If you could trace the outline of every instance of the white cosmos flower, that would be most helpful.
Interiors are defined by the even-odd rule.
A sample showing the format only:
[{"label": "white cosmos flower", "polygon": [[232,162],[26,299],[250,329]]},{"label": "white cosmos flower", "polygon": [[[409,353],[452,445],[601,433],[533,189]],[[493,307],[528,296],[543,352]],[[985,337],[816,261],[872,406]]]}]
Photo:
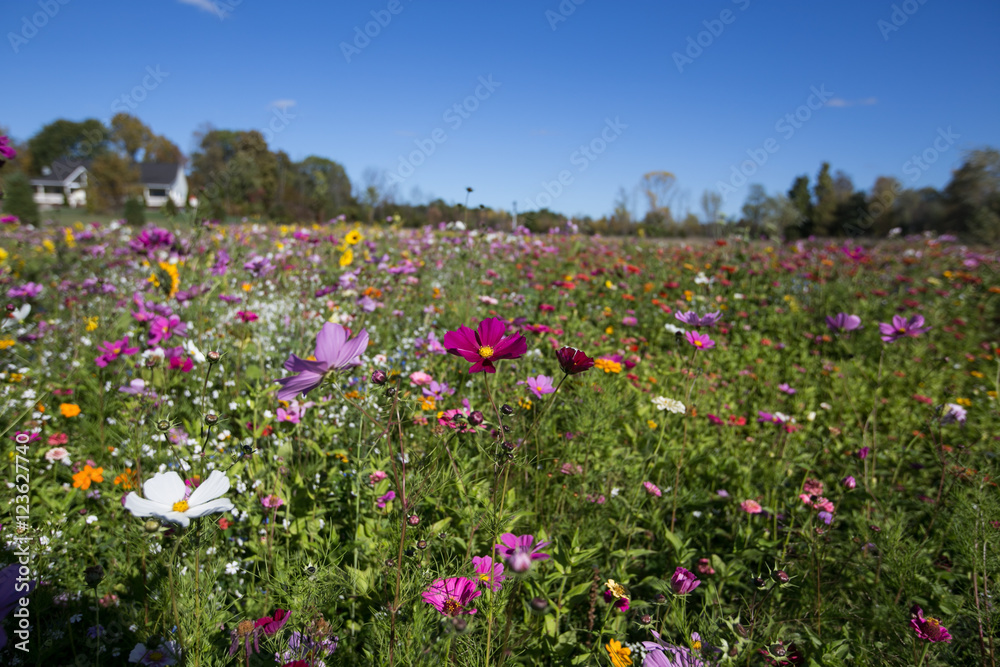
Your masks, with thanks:
[{"label": "white cosmos flower", "polygon": [[143,490],[146,497],[141,499],[135,492],[130,492],[126,498],[125,508],[137,517],[154,517],[188,527],[191,519],[213,513],[229,511],[235,507],[230,499],[220,497],[230,489],[230,481],[223,471],[216,470],[185,500],[186,485],[176,471],[158,473],[144,483]]},{"label": "white cosmos flower", "polygon": [[206,358],[193,341],[187,340],[183,342],[183,347],[192,357],[195,363],[205,363]]}]

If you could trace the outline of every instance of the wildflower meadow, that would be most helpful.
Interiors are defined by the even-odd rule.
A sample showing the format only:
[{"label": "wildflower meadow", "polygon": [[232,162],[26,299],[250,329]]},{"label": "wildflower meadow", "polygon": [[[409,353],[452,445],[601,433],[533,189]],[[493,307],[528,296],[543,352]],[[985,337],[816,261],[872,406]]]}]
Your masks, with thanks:
[{"label": "wildflower meadow", "polygon": [[549,233],[357,224],[345,218],[304,225],[183,221],[166,227],[105,222],[27,224],[8,216],[0,229],[0,402],[6,498],[0,517],[0,663],[7,665],[156,665],[316,667],[326,665],[574,665],[684,667],[719,665],[995,665],[1000,618],[993,599],[1000,584],[1000,499],[996,483],[1000,437],[1000,263],[995,252],[931,234],[866,242],[807,240],[784,244],[731,236],[692,242],[583,236],[566,227]]}]

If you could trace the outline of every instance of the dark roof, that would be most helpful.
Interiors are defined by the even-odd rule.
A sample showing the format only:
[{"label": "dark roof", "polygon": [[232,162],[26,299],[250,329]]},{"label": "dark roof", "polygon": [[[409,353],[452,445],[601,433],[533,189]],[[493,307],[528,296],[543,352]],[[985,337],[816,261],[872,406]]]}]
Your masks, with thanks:
[{"label": "dark roof", "polygon": [[161,185],[168,186],[172,184],[176,178],[179,168],[179,164],[159,163],[142,163],[140,166],[140,181],[145,185]]},{"label": "dark roof", "polygon": [[78,167],[82,166],[89,169],[90,161],[79,160],[59,159],[48,166],[50,173],[46,174],[41,174],[37,179],[31,179],[31,183],[37,185],[61,185]]}]

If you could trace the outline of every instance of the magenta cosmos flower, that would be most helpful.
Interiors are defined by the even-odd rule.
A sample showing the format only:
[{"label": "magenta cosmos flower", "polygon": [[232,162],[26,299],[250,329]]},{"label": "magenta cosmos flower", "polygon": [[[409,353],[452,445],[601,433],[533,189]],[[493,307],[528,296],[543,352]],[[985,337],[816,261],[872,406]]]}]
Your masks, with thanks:
[{"label": "magenta cosmos flower", "polygon": [[323,326],[316,339],[315,360],[304,360],[291,353],[283,367],[294,375],[277,380],[282,386],[277,395],[279,400],[290,401],[300,393],[305,394],[321,385],[324,379],[328,374],[361,365],[361,356],[368,344],[368,334],[363,328],[354,339],[348,340],[349,331],[341,325],[327,322]]},{"label": "magenta cosmos flower", "polygon": [[422,594],[424,601],[433,606],[441,613],[448,616],[456,616],[462,614],[468,615],[475,614],[477,609],[468,607],[472,600],[481,595],[481,591],[476,590],[476,582],[464,577],[441,579],[435,580],[431,586]]},{"label": "magenta cosmos flower", "polygon": [[924,616],[921,608],[915,605],[911,611],[916,616],[910,620],[910,624],[919,638],[934,643],[940,642],[951,643],[951,636],[949,632],[941,623],[938,619]]},{"label": "magenta cosmos flower", "polygon": [[503,564],[496,562],[489,556],[483,557],[472,557],[475,573],[480,581],[494,592],[502,590],[502,582],[506,579],[506,575],[503,574],[504,568]]},{"label": "magenta cosmos flower", "polygon": [[701,583],[694,574],[685,568],[678,566],[671,578],[671,587],[675,594],[680,595],[685,595],[696,589]]},{"label": "magenta cosmos flower", "polygon": [[904,337],[916,337],[932,328],[930,327],[924,327],[925,320],[922,315],[915,315],[908,320],[898,315],[892,318],[892,323],[880,323],[879,328],[882,335],[881,338],[884,342],[890,343]]},{"label": "magenta cosmos flower", "polygon": [[122,355],[130,355],[135,354],[139,351],[139,347],[128,347],[128,338],[127,334],[124,338],[118,341],[106,341],[98,345],[98,349],[102,354],[95,359],[95,364],[101,368],[105,367],[111,362],[117,359]]},{"label": "magenta cosmos flower", "polygon": [[714,347],[715,343],[708,335],[704,335],[696,332],[688,331],[685,335],[685,337],[690,344],[699,349],[710,349]]},{"label": "magenta cosmos flower", "polygon": [[495,545],[495,549],[504,558],[511,569],[515,572],[521,573],[526,571],[530,568],[533,561],[549,559],[550,555],[538,552],[552,542],[542,542],[534,544],[534,535],[525,535],[517,536],[511,533],[503,533],[500,538],[502,544]]},{"label": "magenta cosmos flower", "polygon": [[463,325],[456,331],[448,331],[442,340],[448,353],[459,356],[472,363],[469,373],[483,372],[488,373],[496,373],[495,362],[502,359],[515,359],[527,353],[526,339],[521,335],[505,336],[505,325],[499,317],[481,320],[475,331]]},{"label": "magenta cosmos flower", "polygon": [[179,316],[173,315],[166,317],[161,315],[155,317],[150,325],[149,338],[149,345],[155,346],[169,339],[172,335],[185,336],[187,325],[180,320]]},{"label": "magenta cosmos flower", "polygon": [[861,320],[859,316],[855,315],[850,315],[842,312],[834,316],[827,316],[826,321],[828,328],[832,331],[841,331],[848,332],[853,331],[861,327]]},{"label": "magenta cosmos flower", "polygon": [[563,347],[556,352],[557,358],[564,373],[570,375],[578,374],[590,369],[594,366],[595,360],[581,351],[571,347]]}]

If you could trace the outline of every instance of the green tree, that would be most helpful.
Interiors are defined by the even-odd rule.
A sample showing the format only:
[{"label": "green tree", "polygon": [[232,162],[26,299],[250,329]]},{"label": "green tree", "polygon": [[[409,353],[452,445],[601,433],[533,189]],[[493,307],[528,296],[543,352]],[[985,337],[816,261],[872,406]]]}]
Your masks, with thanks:
[{"label": "green tree", "polygon": [[138,152],[145,148],[153,135],[150,129],[136,117],[124,112],[120,112],[111,119],[109,138],[113,146],[133,163],[137,161]]},{"label": "green tree", "polygon": [[825,162],[821,166],[813,192],[814,197],[813,214],[813,233],[823,236],[835,233],[834,226],[836,217],[837,201],[834,181],[830,174],[830,164]]},{"label": "green tree", "polygon": [[124,210],[124,217],[128,224],[134,226],[139,227],[145,224],[145,207],[141,198],[131,197],[125,201]]},{"label": "green tree", "polygon": [[128,158],[116,153],[108,152],[95,159],[88,170],[87,203],[88,210],[95,211],[117,210],[123,205],[128,197],[138,195],[140,175],[138,169]]},{"label": "green tree", "polygon": [[17,216],[22,223],[36,225],[40,222],[39,209],[33,198],[33,189],[27,176],[22,172],[15,172],[5,177],[4,197],[2,201],[3,209],[6,214]]},{"label": "green tree", "polygon": [[79,122],[61,119],[46,125],[27,142],[31,154],[34,173],[40,173],[42,168],[51,166],[56,174],[60,173],[60,166],[74,162],[94,159],[108,150],[108,130],[99,120],[89,119]]},{"label": "green tree", "polygon": [[803,234],[808,235],[813,232],[812,217],[812,207],[809,184],[809,179],[808,175],[803,175],[796,178],[787,194],[788,199],[797,212]]},{"label": "green tree", "polygon": [[954,173],[945,191],[950,217],[954,222],[954,228],[944,231],[969,232],[982,242],[991,242],[1000,235],[1000,229],[995,229],[993,224],[1000,219],[1000,153],[995,149],[988,147],[969,151],[965,154],[963,163]]}]

